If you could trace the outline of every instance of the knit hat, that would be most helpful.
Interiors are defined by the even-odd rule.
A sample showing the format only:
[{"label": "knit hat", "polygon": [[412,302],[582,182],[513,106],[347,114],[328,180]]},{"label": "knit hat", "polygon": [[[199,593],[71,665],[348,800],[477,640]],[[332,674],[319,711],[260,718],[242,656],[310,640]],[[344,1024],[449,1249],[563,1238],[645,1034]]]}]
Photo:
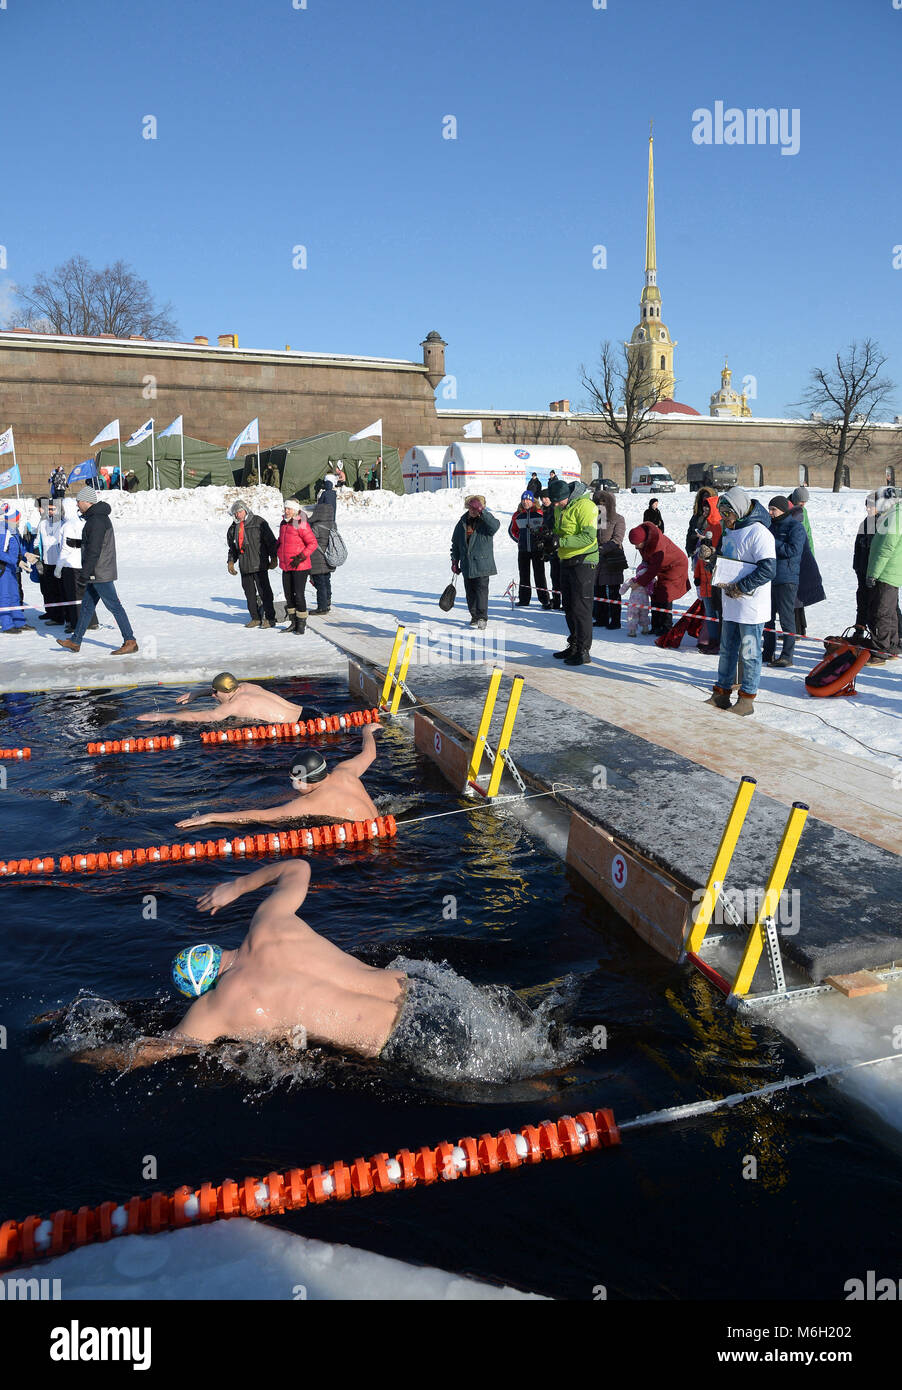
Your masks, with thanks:
[{"label": "knit hat", "polygon": [[806,503],[810,496],[808,488],[803,485],[799,485],[790,495],[790,499],[792,503],[797,505]]},{"label": "knit hat", "polygon": [[785,495],[778,495],[770,499],[768,504],[768,508],[778,510],[782,513],[788,513],[792,508],[792,502]]},{"label": "knit hat", "polygon": [[91,487],[86,485],[80,489],[76,495],[76,502],[86,503],[90,505],[94,505],[98,499],[96,491]]},{"label": "knit hat", "polygon": [[239,510],[243,510],[250,515],[251,509],[249,504],[245,499],[239,498],[230,506],[230,515],[234,517],[236,516]]},{"label": "knit hat", "polygon": [[735,485],[720,497],[720,510],[725,506],[736,514],[740,518],[745,517],[752,508],[752,500],[749,494],[742,488]]},{"label": "knit hat", "polygon": [[548,484],[545,490],[545,495],[547,495],[552,503],[555,504],[569,498],[570,490],[569,485],[559,479],[553,479]]},{"label": "knit hat", "polygon": [[283,506],[283,510],[288,510],[289,508],[299,512],[301,511],[301,505],[298,499],[292,497],[285,499]]},{"label": "knit hat", "polygon": [[532,492],[527,490],[522,493],[520,500],[522,502],[527,500],[531,501],[531,502],[535,500],[534,496]]},{"label": "knit hat", "polygon": [[640,524],[630,530],[628,534],[629,542],[638,549],[645,544],[649,537],[650,528],[649,524]]}]

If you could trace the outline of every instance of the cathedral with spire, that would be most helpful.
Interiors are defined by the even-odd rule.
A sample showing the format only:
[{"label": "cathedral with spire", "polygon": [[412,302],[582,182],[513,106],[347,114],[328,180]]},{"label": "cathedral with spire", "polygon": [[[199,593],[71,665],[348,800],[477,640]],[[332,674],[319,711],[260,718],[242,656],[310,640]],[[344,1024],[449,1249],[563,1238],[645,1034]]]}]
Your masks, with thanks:
[{"label": "cathedral with spire", "polygon": [[674,343],[661,316],[662,306],[661,292],[657,286],[653,137],[650,132],[648,148],[648,177],[645,280],[641,296],[639,321],[632,333],[629,349],[635,358],[643,384],[647,383],[647,394],[661,402],[672,398],[675,387],[674,364]]}]

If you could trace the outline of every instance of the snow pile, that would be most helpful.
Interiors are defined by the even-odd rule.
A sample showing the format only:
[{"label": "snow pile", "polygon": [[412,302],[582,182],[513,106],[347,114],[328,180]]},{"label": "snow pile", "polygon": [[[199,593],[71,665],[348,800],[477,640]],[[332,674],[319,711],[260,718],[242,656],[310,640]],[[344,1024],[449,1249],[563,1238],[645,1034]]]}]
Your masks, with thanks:
[{"label": "snow pile", "polygon": [[414,1300],[463,1301],[541,1299],[541,1295],[525,1293],[507,1286],[496,1286],[428,1267],[421,1267],[352,1247],[305,1238],[259,1222],[237,1219],[199,1228],[142,1236],[121,1237],[102,1245],[91,1245],[35,1266],[12,1271],[7,1277],[60,1279],[62,1300],[116,1301],[217,1299],[264,1300]]}]

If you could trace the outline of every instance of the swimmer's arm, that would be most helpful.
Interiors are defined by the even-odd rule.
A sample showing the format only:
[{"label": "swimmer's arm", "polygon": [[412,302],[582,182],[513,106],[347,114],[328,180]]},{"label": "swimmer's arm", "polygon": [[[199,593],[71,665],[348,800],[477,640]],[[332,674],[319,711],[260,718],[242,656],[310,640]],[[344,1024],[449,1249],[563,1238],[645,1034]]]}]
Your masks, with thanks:
[{"label": "swimmer's arm", "polygon": [[189,828],[207,824],[217,824],[237,826],[264,823],[277,823],[303,815],[303,806],[296,799],[280,806],[265,808],[252,808],[239,812],[218,812],[196,815],[176,823],[177,828]]},{"label": "swimmer's arm", "polygon": [[150,1065],[174,1056],[197,1052],[202,1044],[197,1040],[176,1033],[162,1037],[154,1038],[146,1037],[127,1047],[106,1046],[86,1049],[73,1055],[73,1061],[93,1066],[96,1070],[116,1070],[122,1072]]},{"label": "swimmer's arm", "polygon": [[346,771],[359,778],[366,771],[376,758],[377,754],[376,742],[372,726],[365,726],[363,734],[363,744],[362,751],[355,756],[342,762],[338,765],[342,770]]},{"label": "swimmer's arm", "polygon": [[211,722],[226,717],[217,710],[200,711],[156,710],[143,713],[137,716],[138,722],[177,722],[182,723]]},{"label": "swimmer's arm", "polygon": [[297,910],[306,898],[311,876],[309,864],[304,860],[288,863],[268,865],[250,873],[216,886],[198,899],[197,906],[200,911],[210,911],[211,915],[245,895],[271,884],[278,885],[257,911],[252,924],[258,922],[274,904],[280,915]]}]

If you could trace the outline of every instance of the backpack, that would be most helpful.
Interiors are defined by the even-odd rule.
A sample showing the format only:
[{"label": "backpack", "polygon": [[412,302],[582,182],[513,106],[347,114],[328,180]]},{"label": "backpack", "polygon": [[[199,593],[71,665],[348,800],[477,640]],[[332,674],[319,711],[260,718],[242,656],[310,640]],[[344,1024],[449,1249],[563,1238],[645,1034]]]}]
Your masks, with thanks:
[{"label": "backpack", "polygon": [[330,533],[324,552],[325,561],[330,568],[337,568],[345,562],[348,554],[346,546],[337,530],[333,528]]}]

